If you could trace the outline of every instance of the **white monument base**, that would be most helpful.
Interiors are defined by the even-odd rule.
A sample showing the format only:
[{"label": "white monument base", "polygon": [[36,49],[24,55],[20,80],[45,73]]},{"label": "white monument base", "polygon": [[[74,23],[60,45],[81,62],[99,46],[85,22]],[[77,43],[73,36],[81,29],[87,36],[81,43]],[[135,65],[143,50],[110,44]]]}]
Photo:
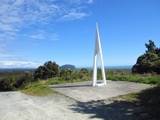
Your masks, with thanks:
[{"label": "white monument base", "polygon": [[106,86],[106,82],[105,82],[102,80],[98,80],[97,83],[91,85],[95,87],[97,86],[98,87],[102,86]]},{"label": "white monument base", "polygon": [[101,83],[96,83],[98,84],[94,85],[94,87],[98,86],[97,87],[105,86],[107,84]]}]

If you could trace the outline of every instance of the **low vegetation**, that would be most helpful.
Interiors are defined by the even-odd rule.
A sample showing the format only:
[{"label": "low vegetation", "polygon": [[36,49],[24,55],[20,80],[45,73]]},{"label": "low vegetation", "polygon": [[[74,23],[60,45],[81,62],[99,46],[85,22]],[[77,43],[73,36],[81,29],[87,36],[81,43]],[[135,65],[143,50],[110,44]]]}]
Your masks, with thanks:
[{"label": "low vegetation", "polygon": [[23,93],[34,96],[44,96],[54,93],[54,91],[49,87],[47,86],[49,85],[44,84],[41,82],[36,82],[29,84],[25,86],[22,90]]},{"label": "low vegetation", "polygon": [[8,73],[4,75],[4,73],[0,78],[0,91],[7,91],[16,90],[20,88],[22,88],[29,83],[34,82],[32,81],[36,81],[33,79],[32,73],[27,72],[27,73],[18,72],[20,73],[15,72],[17,73]]},{"label": "low vegetation", "polygon": [[[88,69],[83,68],[81,69],[77,69],[73,70],[67,69],[61,69],[56,77],[41,79],[34,79],[34,73],[19,73],[19,76],[16,72],[16,75],[12,74],[7,74],[6,78],[4,75],[1,79],[0,77],[0,91],[10,91],[14,90],[23,89],[26,85],[31,84],[33,83],[31,82],[41,81],[45,81],[45,84],[49,85],[52,84],[69,83],[76,82],[87,81],[92,79],[92,71]],[[134,74],[129,70],[107,70],[106,75],[108,80],[117,80],[126,81],[143,83],[150,84],[160,84],[160,75],[156,74],[146,73],[148,74]],[[102,71],[98,70],[98,79],[102,79],[101,76],[101,72]]]},{"label": "low vegetation", "polygon": [[155,43],[151,40],[150,39],[148,44],[145,44],[145,45],[147,49],[145,53],[139,57],[138,56],[137,63],[133,66],[132,71],[134,73],[138,73],[142,74],[147,73],[155,73],[160,74],[160,48],[156,47]]},{"label": "low vegetation", "polygon": [[49,61],[45,63],[44,64],[44,65],[38,67],[35,71],[33,75],[33,76],[35,80],[40,79],[46,79],[55,77],[59,76],[59,66],[60,65],[56,64],[56,62]]},{"label": "low vegetation", "polygon": [[131,72],[117,71],[108,71],[107,74],[107,78],[110,80],[114,80],[114,81],[118,80],[123,81],[135,82],[149,84],[160,84],[160,75],[156,74],[148,74],[150,73],[146,74],[132,74]]}]

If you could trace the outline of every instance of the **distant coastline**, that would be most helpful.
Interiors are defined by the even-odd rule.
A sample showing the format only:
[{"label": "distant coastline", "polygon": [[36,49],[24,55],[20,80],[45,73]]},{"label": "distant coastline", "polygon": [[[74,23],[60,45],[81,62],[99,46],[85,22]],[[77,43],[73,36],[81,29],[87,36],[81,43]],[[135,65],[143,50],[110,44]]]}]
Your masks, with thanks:
[{"label": "distant coastline", "polygon": [[31,72],[35,70],[37,68],[0,68],[0,73],[2,73],[7,72],[5,73],[9,72],[7,73],[14,72]]},{"label": "distant coastline", "polygon": [[[35,70],[37,68],[0,68],[0,72],[22,72],[31,71],[31,72]],[[114,69],[112,70],[117,69],[119,70],[124,69],[130,69],[133,67],[130,65],[126,66],[128,65],[124,66],[106,66],[105,68],[110,70]],[[86,67],[79,67],[78,68],[78,69],[83,68],[85,68]],[[92,69],[92,67],[87,67],[86,68],[90,69]]]}]

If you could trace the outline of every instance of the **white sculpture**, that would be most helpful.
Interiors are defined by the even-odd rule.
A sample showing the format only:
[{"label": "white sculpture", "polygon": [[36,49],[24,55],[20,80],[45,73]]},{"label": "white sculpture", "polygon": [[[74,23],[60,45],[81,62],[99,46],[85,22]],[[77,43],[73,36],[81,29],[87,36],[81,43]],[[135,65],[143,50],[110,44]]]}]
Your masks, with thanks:
[{"label": "white sculpture", "polygon": [[[98,24],[96,24],[96,38],[95,47],[94,58],[93,73],[93,86],[101,86],[106,85],[106,81],[105,70],[103,59],[102,49],[101,44],[99,32]],[[103,81],[100,83],[97,82],[97,60],[100,60],[101,66],[102,75]]]}]

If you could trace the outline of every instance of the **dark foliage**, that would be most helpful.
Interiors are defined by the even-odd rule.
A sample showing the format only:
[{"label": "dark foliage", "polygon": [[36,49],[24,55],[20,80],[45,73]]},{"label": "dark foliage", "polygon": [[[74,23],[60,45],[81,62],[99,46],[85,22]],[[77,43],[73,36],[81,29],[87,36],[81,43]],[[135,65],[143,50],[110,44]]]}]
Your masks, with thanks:
[{"label": "dark foliage", "polygon": [[8,91],[15,90],[15,80],[10,78],[6,79],[7,78],[4,78],[0,80],[0,91]]},{"label": "dark foliage", "polygon": [[0,91],[9,91],[19,89],[21,87],[22,87],[31,82],[34,81],[33,76],[32,78],[32,73],[28,72],[26,73],[19,73],[19,74],[17,73],[7,74],[7,76],[0,79]]},{"label": "dark foliage", "polygon": [[137,62],[132,68],[132,72],[135,73],[142,73],[140,74],[149,73],[155,73],[160,74],[160,48],[157,48],[152,40],[151,41],[150,39],[148,44],[145,44],[145,45],[147,49],[145,53],[139,57],[138,56]]},{"label": "dark foliage", "polygon": [[64,80],[71,80],[72,79],[72,75],[73,71],[70,69],[62,69],[60,72],[60,77]]},{"label": "dark foliage", "polygon": [[35,81],[33,78],[32,73],[26,72],[28,73],[26,73],[22,76],[21,76],[18,78],[17,78],[14,86],[16,87],[14,88],[18,88],[23,87],[29,83]]},{"label": "dark foliage", "polygon": [[89,77],[90,79],[90,74],[88,70],[89,69],[83,68],[79,70],[64,69],[61,69],[60,74],[60,78],[63,80],[72,80],[70,81],[79,80],[90,80]]},{"label": "dark foliage", "polygon": [[34,75],[34,79],[45,79],[59,76],[59,66],[60,65],[56,64],[56,62],[49,61],[47,62],[42,66],[40,66],[35,70]]},{"label": "dark foliage", "polygon": [[89,72],[86,68],[82,68],[79,72],[79,78],[83,80],[86,80],[89,76]]}]

